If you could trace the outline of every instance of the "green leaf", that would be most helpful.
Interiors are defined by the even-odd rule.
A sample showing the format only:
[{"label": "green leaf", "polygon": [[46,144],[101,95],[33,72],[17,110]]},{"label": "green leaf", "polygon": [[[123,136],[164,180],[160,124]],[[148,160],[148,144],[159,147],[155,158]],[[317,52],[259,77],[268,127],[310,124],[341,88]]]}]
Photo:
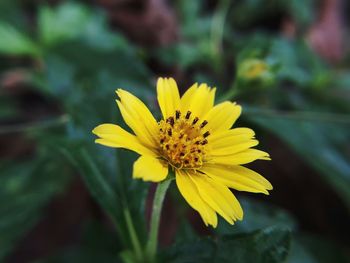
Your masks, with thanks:
[{"label": "green leaf", "polygon": [[317,261],[306,247],[301,244],[299,240],[293,234],[293,239],[292,239],[290,252],[288,258],[286,262],[289,263],[301,263],[299,262],[306,263],[321,263]]},{"label": "green leaf", "polygon": [[278,72],[278,77],[282,80],[291,82],[304,88],[310,86],[320,88],[326,88],[329,84],[329,74],[326,65],[322,60],[304,41],[296,40],[292,41],[284,38],[276,38],[270,42],[268,58],[275,60],[280,64],[280,68]]},{"label": "green leaf", "polygon": [[202,239],[193,240],[185,242],[183,240],[182,242],[174,245],[166,251],[165,255],[163,255],[161,262],[178,263],[195,263],[199,262],[208,263],[212,263],[214,262],[216,246],[214,241],[210,238],[204,238]]},{"label": "green leaf", "polygon": [[[37,135],[40,139],[42,145],[50,148],[52,152],[58,152],[67,158],[79,172],[92,196],[110,218],[114,225],[118,233],[119,240],[124,246],[124,248],[131,248],[131,241],[128,233],[130,225],[130,219],[126,219],[126,214],[131,214],[132,223],[139,238],[144,241],[146,236],[144,212],[145,202],[148,185],[143,182],[137,180],[133,180],[131,176],[132,162],[134,160],[124,155],[122,163],[119,158],[115,154],[115,150],[94,144],[92,134],[87,138],[61,137],[60,135],[52,136]],[[127,165],[125,169],[123,167]]]},{"label": "green leaf", "polygon": [[329,240],[322,238],[324,237],[307,234],[294,234],[292,242],[291,251],[287,263],[297,263],[301,262],[306,263],[326,263],[330,262],[345,263],[350,262],[350,257],[347,252],[345,245],[338,244]]},{"label": "green leaf", "polygon": [[315,6],[316,4],[314,0],[292,0],[285,3],[287,7],[289,12],[298,26],[306,28],[314,21],[315,17]]},{"label": "green leaf", "polygon": [[25,11],[20,8],[21,4],[23,4],[24,3],[19,0],[13,0],[9,1],[0,1],[0,14],[1,20],[5,21],[10,24],[20,28],[25,28],[28,23],[28,20],[26,20]]},{"label": "green leaf", "polygon": [[345,147],[347,141],[350,124],[340,124],[308,120],[302,120],[303,116],[293,115],[293,118],[284,117],[283,114],[269,114],[265,116],[261,115],[262,109],[247,107],[245,109],[249,114],[249,120],[272,132],[282,139],[308,163],[322,175],[336,191],[350,209],[350,166],[347,160],[350,157]]},{"label": "green leaf", "polygon": [[278,79],[282,83],[291,83],[296,86],[303,88],[313,87],[318,88],[327,88],[329,85],[331,80],[330,73],[324,61],[302,40],[291,40],[287,38],[272,36],[259,32],[251,35],[241,36],[237,35],[237,40],[231,44],[238,51],[237,60],[240,63],[247,59],[263,59],[271,68],[271,73],[274,73],[274,77]]},{"label": "green leaf", "polygon": [[314,9],[315,0],[293,0],[287,1],[275,0],[271,0],[267,2],[263,0],[247,0],[245,1],[238,1],[233,3],[232,13],[230,17],[235,27],[241,29],[248,29],[252,27],[256,27],[261,26],[262,23],[266,23],[271,20],[277,19],[282,15],[287,15],[292,16],[294,22],[296,22],[298,26],[307,26],[313,21],[314,15]]},{"label": "green leaf", "polygon": [[92,10],[86,6],[76,3],[68,2],[62,4],[55,8],[44,6],[40,8],[38,21],[40,40],[46,47],[51,47],[58,44],[75,40],[80,40],[92,47],[103,50],[110,50],[121,44],[127,46],[126,41],[122,42],[120,37],[109,30],[107,20],[104,14],[95,10]]},{"label": "green leaf", "polygon": [[80,35],[84,28],[86,23],[89,18],[89,14],[87,8],[81,5],[73,3],[66,3],[56,8],[58,9],[53,9],[49,7],[41,7],[39,11],[39,19],[38,21],[40,37],[41,41],[46,45],[51,45],[60,42],[64,41],[69,40]]},{"label": "green leaf", "polygon": [[[0,120],[8,119],[13,118],[16,116],[18,116],[18,109],[15,101],[9,96],[2,95],[0,98]],[[0,131],[1,133],[1,128]]]},{"label": "green leaf", "polygon": [[[125,151],[112,149],[94,144],[95,137],[91,132],[93,128],[102,123],[117,123],[121,126],[123,122],[115,102],[116,96],[114,91],[118,88],[127,89],[144,100],[146,104],[155,105],[153,93],[155,89],[150,85],[150,73],[132,45],[125,44],[123,37],[117,37],[118,41],[114,45],[112,50],[98,48],[86,43],[80,38],[71,41],[56,43],[45,56],[46,71],[43,77],[43,90],[56,98],[71,120],[67,125],[66,133],[61,133],[56,143],[54,138],[52,143],[43,141],[43,144],[49,143],[54,150],[64,151],[76,165],[90,192],[95,199],[118,226],[119,236],[128,249],[128,242],[127,227],[125,223],[124,209],[129,208],[138,236],[141,240],[146,238],[144,211],[146,195],[149,184],[137,180],[133,180],[131,175],[132,165],[136,155]],[[43,134],[41,138],[48,136]]]},{"label": "green leaf", "polygon": [[82,228],[83,232],[80,238],[79,243],[67,246],[60,250],[55,255],[51,255],[47,258],[42,259],[34,262],[39,263],[59,263],[63,262],[68,263],[78,263],[82,262],[86,263],[107,262],[120,262],[118,252],[121,249],[117,239],[114,235],[111,235],[110,230],[104,225],[99,222],[86,221]]},{"label": "green leaf", "polygon": [[113,190],[99,170],[94,161],[86,150],[83,149],[79,150],[77,155],[71,156],[68,152],[64,152],[72,161],[76,167],[80,170],[84,180],[88,188],[92,195],[98,202],[108,213],[116,224],[117,222],[117,215],[118,207],[116,204],[118,199]]},{"label": "green leaf", "polygon": [[225,237],[219,240],[217,254],[215,262],[232,262],[232,258],[236,263],[255,262],[260,263],[277,262],[283,262],[286,258],[288,254],[290,246],[290,231],[284,228],[272,227],[257,231],[251,234],[245,234]]},{"label": "green leaf", "polygon": [[0,34],[1,38],[0,45],[0,53],[8,55],[26,55],[35,56],[35,57],[40,55],[40,50],[38,46],[27,36],[15,28],[11,25],[0,21]]},{"label": "green leaf", "polygon": [[224,235],[241,233],[255,231],[259,229],[267,228],[272,226],[276,227],[287,228],[292,230],[296,229],[297,224],[295,219],[286,211],[281,208],[276,207],[268,203],[267,203],[249,198],[242,198],[238,197],[244,211],[244,220],[236,222],[234,227],[221,220],[218,226],[215,230],[216,234]]},{"label": "green leaf", "polygon": [[40,154],[37,158],[23,162],[4,163],[0,165],[1,174],[0,179],[0,237],[0,259],[1,261],[10,253],[17,243],[38,221],[41,217],[42,210],[55,195],[62,192],[65,188],[69,179],[69,172],[68,167],[62,164],[59,157]]},{"label": "green leaf", "polygon": [[339,243],[339,244],[336,243],[319,236],[311,235],[300,234],[295,237],[295,243],[299,243],[303,248],[307,250],[310,255],[314,258],[315,262],[322,263],[334,262],[341,263],[345,263],[350,262],[350,257],[347,252],[346,246]]},{"label": "green leaf", "polygon": [[227,263],[231,262],[244,263],[252,262],[261,263],[279,263],[284,261],[287,257],[290,246],[290,231],[284,228],[270,227],[247,234],[228,235],[226,236],[220,237],[216,240],[208,238],[203,239],[186,243],[177,244],[170,249],[165,257],[168,258],[166,262],[177,263],[196,263],[194,262]]}]

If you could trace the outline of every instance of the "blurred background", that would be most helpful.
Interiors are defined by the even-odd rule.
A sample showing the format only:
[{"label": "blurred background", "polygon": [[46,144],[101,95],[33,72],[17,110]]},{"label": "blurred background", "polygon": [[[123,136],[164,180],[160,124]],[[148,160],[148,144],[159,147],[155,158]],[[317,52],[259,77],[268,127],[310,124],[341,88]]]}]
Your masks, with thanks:
[{"label": "blurred background", "polygon": [[[123,123],[114,101],[116,88],[125,88],[140,97],[159,118],[154,86],[158,76],[175,77],[182,92],[195,82],[204,82],[217,87],[217,101],[229,99],[243,105],[243,113],[237,125],[254,129],[260,142],[259,148],[271,153],[272,162],[259,161],[250,166],[267,178],[275,186],[270,196],[256,195],[235,192],[245,211],[245,219],[234,226],[221,222],[216,230],[204,227],[198,214],[188,207],[173,184],[166,198],[160,233],[163,262],[212,262],[201,251],[203,240],[192,246],[186,245],[188,240],[206,236],[219,237],[243,232],[248,244],[260,229],[288,229],[258,243],[277,245],[277,259],[262,262],[350,262],[350,48],[349,44],[350,4],[348,0],[220,0],[216,1],[160,0],[108,0],[78,1],[0,0],[0,262],[120,262],[120,255],[132,246],[127,233],[126,217],[131,216],[141,242],[147,238],[147,225],[154,185],[131,179],[131,166],[137,155],[123,150],[115,150],[96,145],[91,130],[100,123]],[[246,246],[234,253],[247,252]],[[210,244],[206,244],[206,252],[211,250]],[[233,246],[239,248],[245,241]],[[220,260],[214,262],[241,262]]]}]

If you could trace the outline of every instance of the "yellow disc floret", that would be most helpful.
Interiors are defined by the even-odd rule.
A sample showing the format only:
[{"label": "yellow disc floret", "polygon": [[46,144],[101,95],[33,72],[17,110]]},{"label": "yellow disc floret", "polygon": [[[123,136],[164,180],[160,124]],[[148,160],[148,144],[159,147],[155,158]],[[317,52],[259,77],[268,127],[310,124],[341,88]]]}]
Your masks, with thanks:
[{"label": "yellow disc floret", "polygon": [[198,117],[192,116],[190,110],[183,115],[178,109],[173,116],[169,117],[165,120],[161,120],[159,123],[159,139],[161,155],[175,168],[194,169],[200,168],[203,164],[206,152],[206,148],[208,142],[206,138],[211,134],[204,129],[208,122],[206,120],[200,121]]}]

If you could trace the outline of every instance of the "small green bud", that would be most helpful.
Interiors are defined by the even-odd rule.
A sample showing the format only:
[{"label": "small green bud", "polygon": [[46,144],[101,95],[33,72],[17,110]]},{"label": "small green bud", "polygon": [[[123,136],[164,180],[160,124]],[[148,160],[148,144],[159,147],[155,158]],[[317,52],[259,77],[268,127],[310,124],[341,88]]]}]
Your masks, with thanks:
[{"label": "small green bud", "polygon": [[271,86],[275,80],[275,76],[274,71],[272,66],[265,61],[261,59],[253,58],[249,58],[251,59],[246,59],[241,62],[238,67],[238,72],[237,77],[239,82],[245,86],[244,84],[248,84],[253,82],[259,86],[264,87]]}]

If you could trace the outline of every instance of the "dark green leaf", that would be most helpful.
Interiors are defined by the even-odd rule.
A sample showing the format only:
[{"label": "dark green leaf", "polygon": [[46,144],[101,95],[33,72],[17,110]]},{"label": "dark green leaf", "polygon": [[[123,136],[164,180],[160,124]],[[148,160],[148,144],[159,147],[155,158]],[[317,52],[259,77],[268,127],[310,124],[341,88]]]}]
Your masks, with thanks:
[{"label": "dark green leaf", "polygon": [[56,9],[52,9],[48,7],[42,7],[39,12],[39,21],[38,21],[40,36],[41,41],[46,45],[50,45],[69,40],[74,38],[78,36],[82,33],[87,22],[89,18],[89,14],[87,8],[78,4],[72,3],[67,3],[60,6]]},{"label": "dark green leaf", "polygon": [[68,263],[85,263],[108,262],[113,262],[117,263],[121,261],[119,261],[118,251],[121,249],[117,239],[113,234],[112,236],[110,230],[99,222],[86,222],[83,228],[83,233],[79,244],[75,244],[74,246],[69,246],[62,249],[56,254],[44,259],[37,261],[37,263],[59,263],[63,262]]},{"label": "dark green leaf", "polygon": [[350,256],[346,252],[346,248],[344,245],[342,248],[341,244],[337,244],[320,236],[309,235],[305,234],[295,234],[293,238],[291,252],[287,262],[290,263],[297,263],[301,262],[310,263],[326,263],[333,262],[342,263],[346,263],[350,262]]},{"label": "dark green leaf", "polygon": [[182,241],[182,242],[174,245],[168,250],[165,256],[166,259],[162,259],[162,261],[172,263],[195,263],[199,262],[208,263],[213,263],[215,257],[216,245],[212,239],[208,238],[202,238],[204,239],[193,240],[190,242],[186,242]]},{"label": "dark green leaf", "polygon": [[126,41],[124,41],[117,35],[111,32],[108,28],[108,24],[104,15],[100,12],[90,9],[86,6],[76,3],[68,2],[62,4],[55,8],[51,8],[46,6],[41,7],[39,11],[39,29],[40,41],[47,47],[51,47],[62,43],[80,39],[84,42],[84,44],[97,49],[106,50],[111,50],[120,45],[127,47]]},{"label": "dark green leaf", "polygon": [[51,198],[64,190],[68,179],[69,170],[67,166],[61,165],[60,158],[51,156],[40,155],[37,159],[34,159],[27,162],[23,162],[9,163],[0,165],[1,173],[0,182],[1,186],[0,191],[0,248],[0,260],[4,258],[13,248],[16,244],[37,222],[40,218],[41,214],[41,209],[47,205]]},{"label": "dark green leaf", "polygon": [[252,199],[244,198],[238,198],[241,204],[244,211],[244,220],[236,222],[234,227],[233,227],[222,220],[218,226],[215,230],[215,233],[222,235],[241,233],[254,231],[265,228],[274,226],[276,227],[287,228],[292,230],[296,229],[297,224],[294,218],[286,211],[273,205]]},{"label": "dark green leaf", "polygon": [[[350,166],[348,162],[349,156],[345,149],[346,142],[349,138],[349,132],[350,124],[332,124],[332,123],[308,120],[301,120],[302,116],[297,115],[292,118],[285,118],[282,114],[263,116],[260,114],[262,110],[250,108],[245,109],[250,111],[249,119],[280,137],[284,141],[310,164],[314,169],[318,170],[331,185],[336,189],[338,194],[346,203],[350,208]],[[253,114],[254,110],[257,114]]]},{"label": "dark green leaf", "polygon": [[245,234],[233,236],[229,236],[219,239],[215,262],[220,263],[231,262],[234,258],[234,262],[241,263],[253,262],[270,263],[277,262],[279,263],[284,261],[288,254],[290,246],[290,232],[286,229],[274,227],[270,227],[250,234]]},{"label": "dark green leaf", "polygon": [[40,50],[38,46],[27,36],[23,33],[19,31],[11,25],[0,21],[0,34],[1,38],[0,45],[0,53],[8,55],[24,55],[37,56],[40,54]]},{"label": "dark green leaf", "polygon": [[80,171],[87,186],[93,196],[99,203],[108,213],[116,224],[117,218],[116,214],[118,210],[118,206],[116,204],[118,199],[113,190],[104,177],[87,151],[82,148],[73,158],[68,152],[66,153],[71,159],[75,165]]},{"label": "dark green leaf", "polygon": [[264,263],[283,262],[287,257],[290,245],[290,231],[284,228],[272,227],[247,234],[243,234],[231,235],[220,237],[216,240],[208,238],[200,240],[185,243],[183,242],[172,247],[166,255],[168,262],[175,263],[197,263],[195,262],[211,263],[215,262],[220,263],[227,263],[231,262],[244,263],[254,262],[259,263]]}]

